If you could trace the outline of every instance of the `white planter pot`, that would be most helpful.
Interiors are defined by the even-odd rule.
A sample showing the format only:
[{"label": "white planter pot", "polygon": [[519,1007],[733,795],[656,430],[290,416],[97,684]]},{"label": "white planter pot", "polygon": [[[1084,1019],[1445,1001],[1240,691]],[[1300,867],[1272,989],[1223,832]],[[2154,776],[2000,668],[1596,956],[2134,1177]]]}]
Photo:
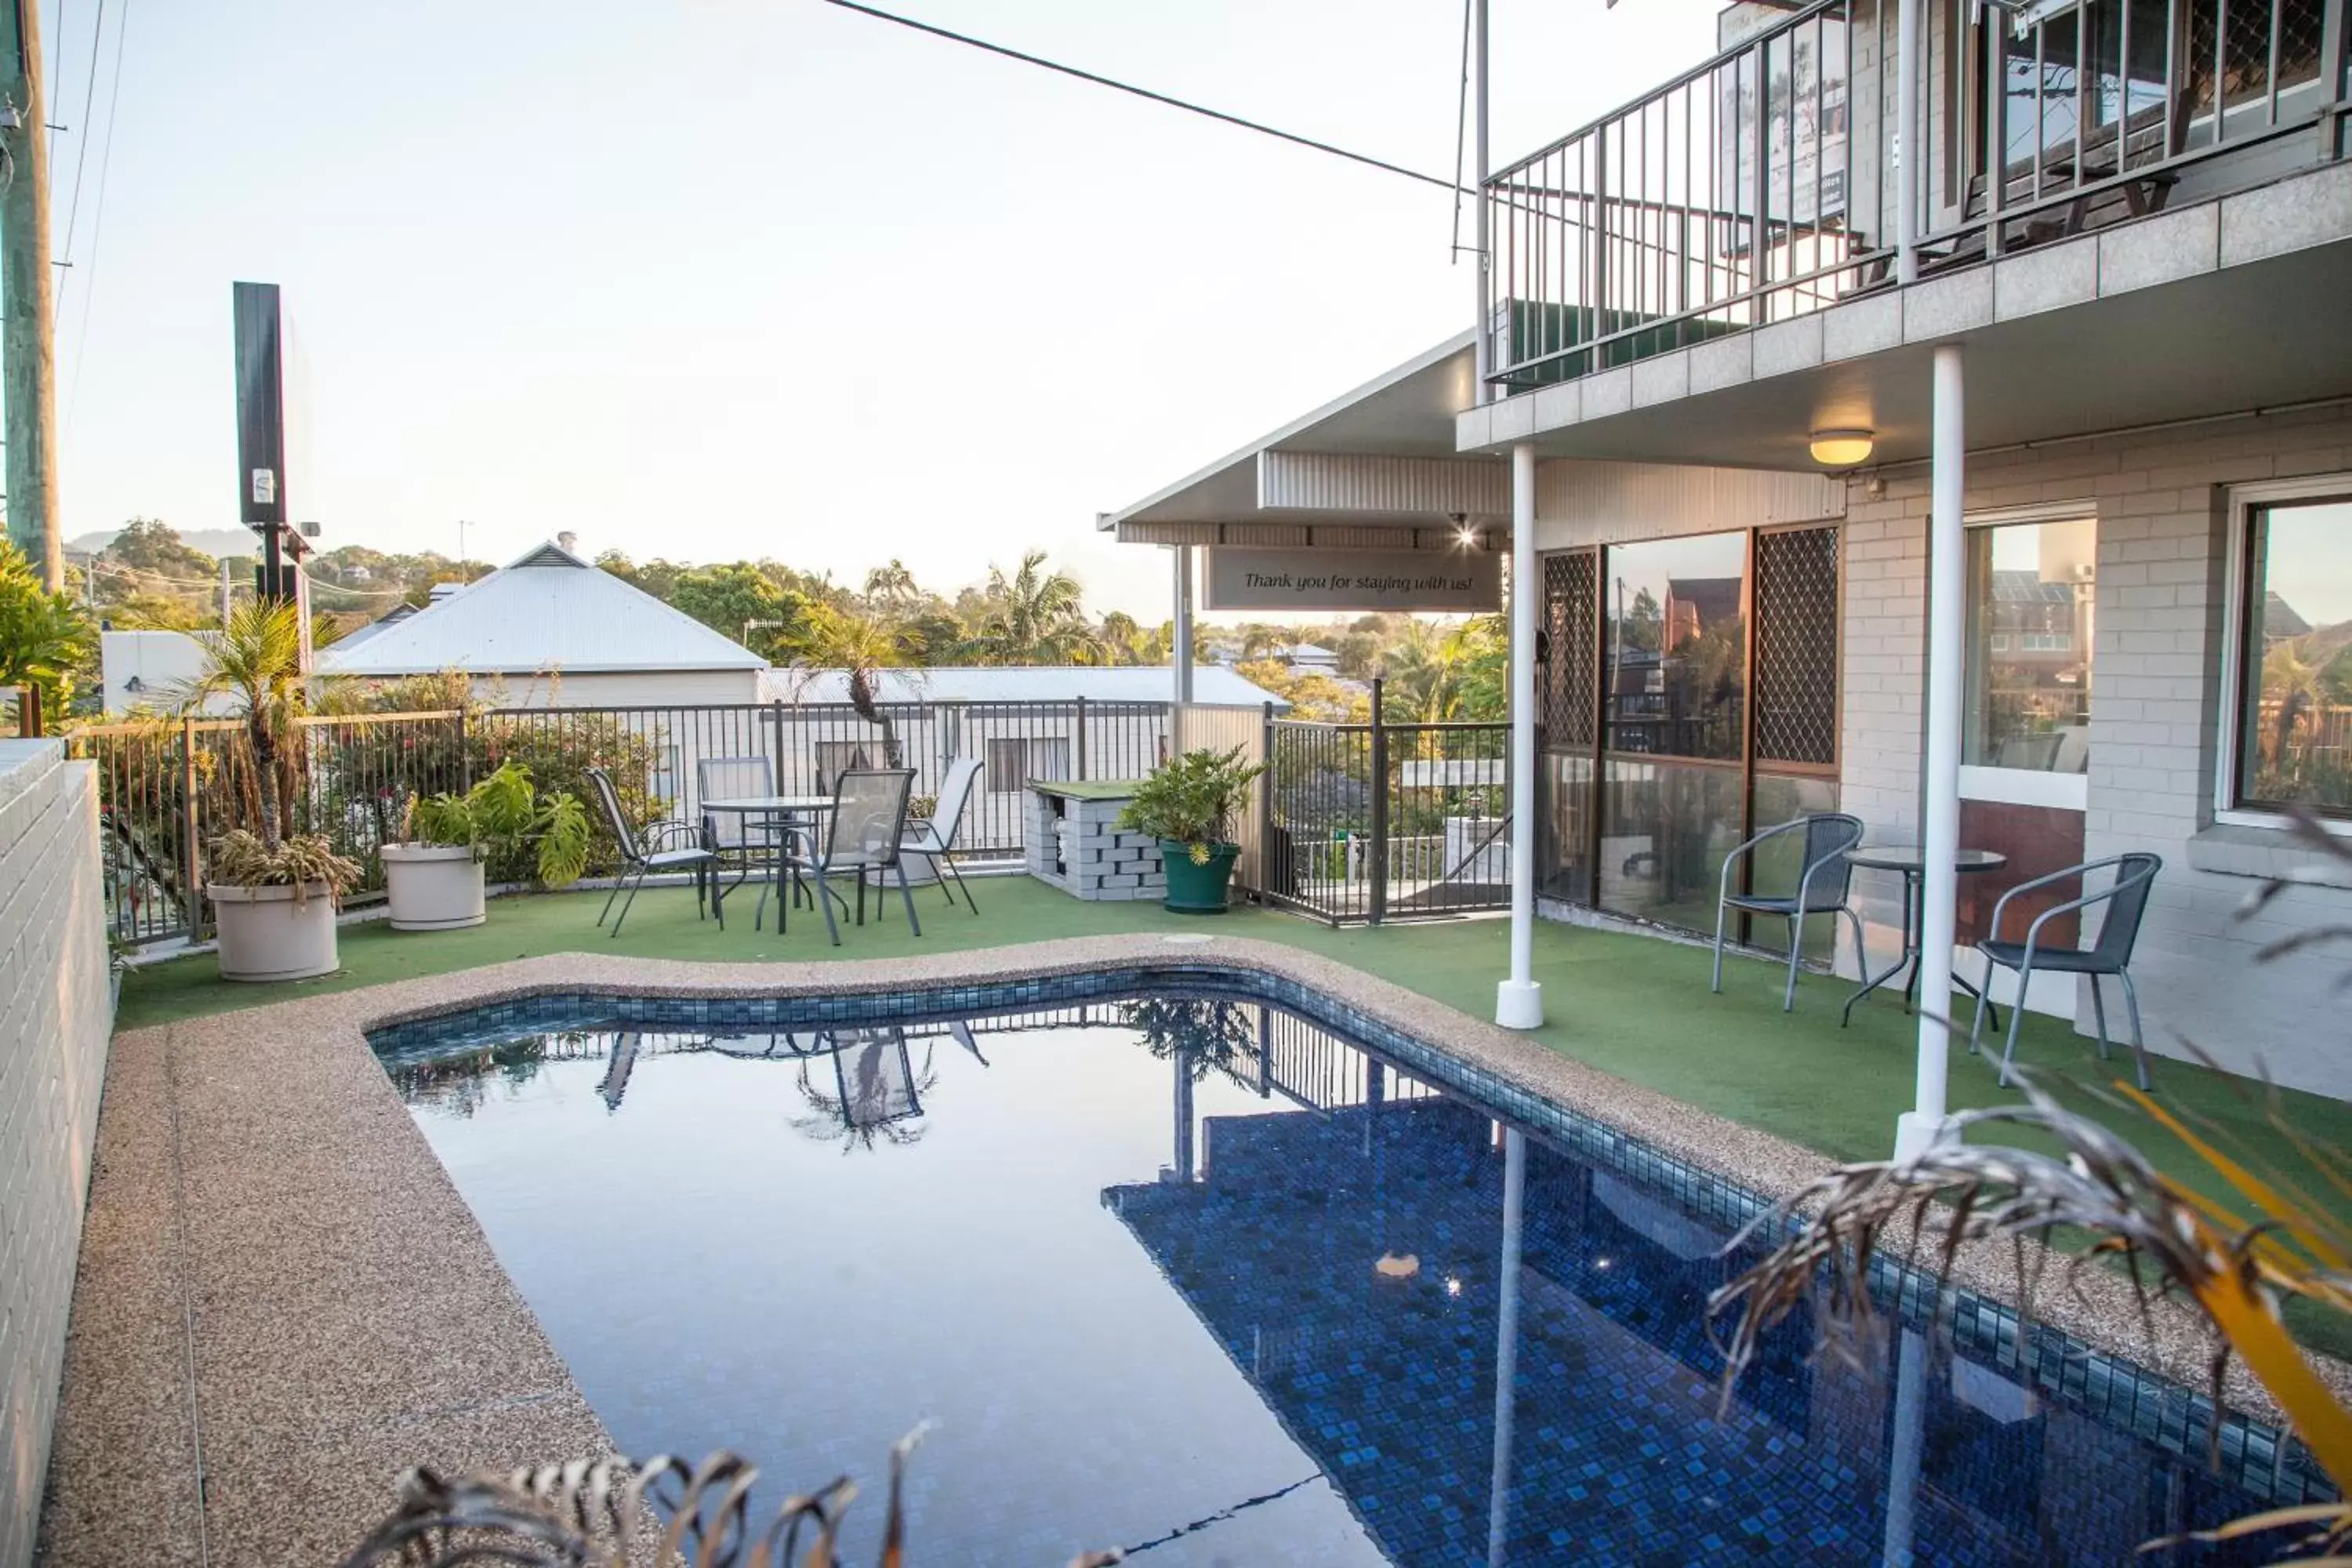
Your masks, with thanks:
[{"label": "white planter pot", "polygon": [[388,844],[379,850],[385,871],[390,927],[398,931],[432,931],[479,925],[486,920],[485,866],[468,847]]},{"label": "white planter pot", "polygon": [[940,871],[932,855],[918,852],[904,852],[899,858],[909,886],[923,886],[934,884],[940,879]]},{"label": "white planter pot", "polygon": [[312,883],[298,903],[294,888],[287,886],[240,887],[212,882],[207,888],[217,922],[219,971],[224,979],[250,982],[298,980],[329,973],[339,967],[335,900],[327,883]]}]

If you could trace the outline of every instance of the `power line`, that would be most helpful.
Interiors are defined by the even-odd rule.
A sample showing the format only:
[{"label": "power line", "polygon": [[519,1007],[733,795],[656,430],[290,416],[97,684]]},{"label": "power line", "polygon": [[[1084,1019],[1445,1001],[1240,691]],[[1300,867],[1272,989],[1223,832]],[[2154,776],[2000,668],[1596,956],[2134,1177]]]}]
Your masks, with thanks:
[{"label": "power line", "polygon": [[121,68],[131,0],[124,0],[118,16],[116,47],[110,72],[110,102],[94,215],[92,245],[87,268],[82,314],[76,336],[73,374],[67,399],[64,435],[69,436],[78,402],[79,387],[86,360],[86,345],[94,300],[95,285],[121,86]]},{"label": "power line", "polygon": [[1455,193],[1470,195],[1456,181],[1437,176],[1144,88],[850,0],[825,0],[826,4],[1171,107]]},{"label": "power line", "polygon": [[69,205],[68,224],[63,251],[62,266],[69,270],[58,279],[58,296],[60,302],[70,273],[73,237],[78,223],[79,203],[90,145],[89,132],[102,35],[106,0],[98,0],[94,18],[91,48],[86,78],[84,111],[79,120],[83,139],[78,145],[75,177]]}]

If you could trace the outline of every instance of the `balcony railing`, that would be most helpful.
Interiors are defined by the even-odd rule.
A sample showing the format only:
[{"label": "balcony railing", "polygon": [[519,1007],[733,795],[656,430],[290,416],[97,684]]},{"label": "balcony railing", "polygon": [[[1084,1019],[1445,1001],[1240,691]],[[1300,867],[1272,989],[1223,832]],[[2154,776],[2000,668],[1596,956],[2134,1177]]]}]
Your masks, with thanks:
[{"label": "balcony railing", "polygon": [[[1493,249],[1485,313],[1490,379],[1504,394],[1563,380],[1811,311],[1895,282],[1899,184],[1895,156],[1895,5],[1824,0],[1785,19],[1602,120],[1490,176],[1486,188]],[[1927,0],[1920,55],[1916,257],[1923,275],[2146,216],[2172,203],[2247,187],[2343,152],[2346,0],[2045,0],[2019,14],[1957,0]]]}]

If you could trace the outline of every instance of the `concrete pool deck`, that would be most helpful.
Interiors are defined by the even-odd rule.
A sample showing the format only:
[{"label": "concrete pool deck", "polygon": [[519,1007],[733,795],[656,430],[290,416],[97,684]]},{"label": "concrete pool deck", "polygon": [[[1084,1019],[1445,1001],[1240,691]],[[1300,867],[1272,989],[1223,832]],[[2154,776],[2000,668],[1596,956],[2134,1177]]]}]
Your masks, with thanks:
[{"label": "concrete pool deck", "polygon": [[[1533,1092],[1771,1197],[1796,1190],[1824,1169],[1821,1154],[1634,1085],[1361,970],[1291,947],[1239,937],[1139,933],[870,960],[723,964],[583,953],[549,955],[180,1021],[119,1036],[110,1062],[43,1534],[51,1564],[336,1562],[390,1510],[399,1472],[420,1462],[446,1470],[499,1468],[610,1451],[610,1443],[371,1050],[364,1031],[391,1022],[537,994],[772,996],[887,993],[1150,964],[1202,964],[1278,975],[1317,990]],[[2041,1292],[2039,1320],[2194,1387],[2203,1387],[2210,1345],[2200,1319],[2173,1302],[2154,1304],[2152,1342],[2124,1278],[2095,1268]],[[2012,1298],[2015,1263],[2006,1248],[1977,1248],[1960,1258],[1960,1283]],[[2277,1419],[2258,1384],[2233,1368],[2231,1402],[2257,1419]],[[2352,1367],[2321,1359],[2320,1370],[2339,1391],[2352,1392]]]}]

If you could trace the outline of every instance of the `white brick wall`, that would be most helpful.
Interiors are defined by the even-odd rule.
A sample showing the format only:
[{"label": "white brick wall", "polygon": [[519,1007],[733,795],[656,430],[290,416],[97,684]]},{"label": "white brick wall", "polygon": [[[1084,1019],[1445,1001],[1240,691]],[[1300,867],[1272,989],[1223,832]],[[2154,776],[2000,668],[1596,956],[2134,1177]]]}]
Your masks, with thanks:
[{"label": "white brick wall", "polygon": [[[2134,963],[2152,1049],[2180,1056],[2189,1041],[2240,1072],[2264,1068],[2281,1082],[2337,1095],[2352,1094],[2352,1054],[2347,1053],[2335,979],[2352,965],[2352,952],[2326,950],[2260,964],[2252,962],[2264,942],[2321,923],[2352,921],[2352,890],[2313,887],[2280,901],[2257,923],[2232,918],[2254,880],[2191,867],[2192,842],[2211,827],[2214,762],[2224,699],[2220,688],[2228,484],[2352,470],[2352,412],[2337,407],[1970,458],[1967,498],[1970,510],[2081,500],[2098,517],[2099,538],[2085,858],[2147,848],[2166,858]],[[1852,491],[1847,534],[1843,802],[1883,837],[1906,837],[1915,830],[1923,663],[1927,475],[1916,469],[1890,479],[1883,497],[1867,498],[1858,479]],[[2087,997],[2077,1024],[2090,1026]]]},{"label": "white brick wall", "polygon": [[32,1562],[111,1021],[100,868],[95,775],[89,764],[65,762],[58,742],[0,741],[0,1568],[22,1568]]}]

